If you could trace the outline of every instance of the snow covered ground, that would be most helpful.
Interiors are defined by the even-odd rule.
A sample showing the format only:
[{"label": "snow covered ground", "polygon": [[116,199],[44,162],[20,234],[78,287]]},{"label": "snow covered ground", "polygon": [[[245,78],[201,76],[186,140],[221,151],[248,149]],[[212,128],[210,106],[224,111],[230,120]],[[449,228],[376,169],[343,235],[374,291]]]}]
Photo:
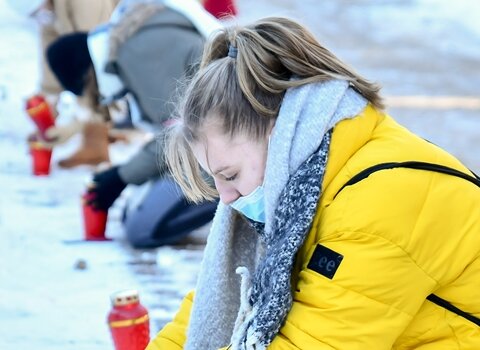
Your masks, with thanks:
[{"label": "snow covered ground", "polygon": [[[86,167],[65,171],[54,166],[50,177],[35,177],[31,175],[30,159],[24,137],[34,128],[23,111],[24,98],[36,91],[38,76],[36,26],[25,19],[16,17],[5,6],[4,0],[0,0],[0,350],[63,349],[89,350],[113,348],[105,319],[110,307],[109,296],[114,291],[126,288],[138,288],[142,301],[152,314],[152,335],[172,316],[182,296],[193,286],[202,252],[202,245],[176,246],[147,251],[135,251],[125,243],[119,221],[119,202],[110,213],[107,235],[115,239],[111,242],[93,243],[82,242],[82,225],[80,211],[80,196],[92,169]],[[369,78],[379,81],[385,87],[386,95],[480,97],[480,27],[478,20],[480,3],[474,0],[444,0],[352,1],[342,0],[237,0],[241,23],[267,15],[290,15],[307,24],[323,43]],[[451,151],[475,170],[480,171],[479,149],[480,109],[461,106],[444,108],[433,101],[429,108],[405,107],[390,108],[393,116],[418,133]],[[131,154],[138,145],[115,144],[111,149],[113,162],[120,162]],[[54,162],[72,152],[80,142],[77,138],[54,151]],[[85,262],[86,268],[79,268]]]}]

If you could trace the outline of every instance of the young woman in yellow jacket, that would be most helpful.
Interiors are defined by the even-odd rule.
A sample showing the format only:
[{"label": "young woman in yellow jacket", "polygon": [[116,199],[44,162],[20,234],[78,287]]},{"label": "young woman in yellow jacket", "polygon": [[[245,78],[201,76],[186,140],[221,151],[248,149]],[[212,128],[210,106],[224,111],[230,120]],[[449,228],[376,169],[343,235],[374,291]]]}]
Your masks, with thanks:
[{"label": "young woman in yellow jacket", "polygon": [[[447,152],[409,132],[384,113],[378,86],[361,77],[318,43],[305,28],[286,18],[267,18],[245,27],[224,29],[207,44],[200,69],[186,89],[180,111],[181,119],[171,130],[168,140],[168,161],[175,177],[189,198],[196,201],[219,196],[221,200],[210,233],[195,293],[187,296],[176,317],[152,341],[147,350],[269,349],[274,350],[353,349],[480,349],[480,183],[473,173]],[[201,176],[201,169],[213,178],[215,188]]]}]

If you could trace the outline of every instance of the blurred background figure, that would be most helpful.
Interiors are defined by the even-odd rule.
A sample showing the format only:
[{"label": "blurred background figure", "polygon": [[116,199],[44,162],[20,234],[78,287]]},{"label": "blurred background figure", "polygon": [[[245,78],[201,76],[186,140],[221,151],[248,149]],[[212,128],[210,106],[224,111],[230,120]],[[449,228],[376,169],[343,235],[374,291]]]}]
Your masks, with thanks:
[{"label": "blurred background figure", "polygon": [[[33,18],[39,24],[40,44],[40,80],[38,94],[42,95],[50,106],[53,114],[57,115],[57,105],[60,95],[64,89],[49,67],[46,61],[46,49],[60,36],[81,31],[87,31],[108,20],[119,0],[8,0],[9,6],[18,13]],[[108,128],[106,122],[110,119],[108,110],[97,103],[98,98],[94,86],[93,75],[89,75],[82,85],[77,85],[77,89],[81,89],[83,93],[78,94],[76,112],[74,121],[63,126],[50,128],[46,133],[47,138],[55,144],[64,142],[76,132],[83,131],[85,140],[80,149],[70,157],[58,163],[63,167],[69,167],[81,164],[90,164],[95,165],[109,160],[108,151],[108,144],[105,140],[108,133]],[[80,57],[69,64],[80,64],[84,61]]]},{"label": "blurred background figure", "polygon": [[[121,1],[113,13],[109,22],[89,32],[77,32],[61,36],[47,48],[47,58],[52,70],[64,88],[79,96],[83,96],[88,83],[97,93],[97,100],[104,106],[110,106],[120,100],[127,101],[133,125],[151,136],[156,135],[125,163],[113,166],[93,176],[93,185],[90,189],[90,204],[100,210],[107,211],[128,185],[146,185],[136,192],[124,216],[127,237],[135,247],[151,247],[169,243],[212,219],[217,203],[206,203],[198,205],[188,204],[173,183],[164,177],[166,170],[164,165],[162,144],[159,139],[170,122],[174,112],[172,100],[179,81],[188,76],[195,70],[201,55],[205,37],[215,30],[221,28],[221,24],[195,0],[171,1]],[[95,151],[91,146],[103,136],[99,134],[94,138],[85,138],[84,149]],[[68,166],[78,165],[78,161],[72,159]],[[96,147],[98,153],[104,148]],[[107,143],[105,134],[103,144]]]},{"label": "blurred background figure", "polygon": [[[61,93],[66,89],[76,95],[75,115],[73,120],[58,123],[45,132],[30,135],[28,139],[48,141],[48,146],[52,147],[63,143],[76,133],[82,132],[83,139],[80,148],[71,155],[59,161],[58,165],[63,168],[70,168],[80,165],[97,165],[110,160],[108,149],[109,142],[125,138],[117,133],[111,131],[110,124],[112,118],[114,124],[122,124],[129,115],[129,111],[122,102],[110,103],[108,107],[99,103],[99,93],[90,58],[86,54],[70,55],[68,60],[62,61],[61,54],[55,62],[57,74],[53,74],[46,60],[46,51],[60,37],[71,34],[71,40],[65,42],[53,51],[63,50],[70,51],[68,45],[85,45],[85,41],[82,35],[101,24],[108,22],[113,11],[121,0],[87,0],[83,1],[67,0],[7,0],[11,8],[21,15],[28,16],[36,20],[39,25],[40,41],[40,76],[39,91],[35,94],[44,98],[51,110],[54,117],[57,117],[57,104]],[[208,12],[218,18],[225,18],[237,15],[237,10],[233,0],[205,0],[200,1]],[[123,9],[127,3],[143,2],[161,3],[161,1],[123,1]],[[86,52],[85,47],[78,47],[77,54]],[[117,20],[121,11],[117,11]],[[194,9],[198,10],[198,6],[193,5]]]}]

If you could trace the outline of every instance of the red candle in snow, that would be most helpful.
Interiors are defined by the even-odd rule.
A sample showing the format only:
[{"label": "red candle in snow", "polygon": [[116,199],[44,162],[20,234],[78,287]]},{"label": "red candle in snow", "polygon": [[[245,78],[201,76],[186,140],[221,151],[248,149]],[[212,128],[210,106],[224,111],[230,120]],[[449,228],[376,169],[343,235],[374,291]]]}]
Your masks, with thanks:
[{"label": "red candle in snow", "polygon": [[29,98],[26,102],[26,110],[28,114],[36,125],[40,133],[41,137],[45,140],[47,140],[45,133],[47,129],[55,124],[55,120],[53,114],[49,105],[43,96],[39,95],[36,95]]},{"label": "red candle in snow", "polygon": [[32,171],[34,175],[39,176],[45,175],[45,176],[50,174],[50,164],[52,153],[52,148],[47,146],[40,142],[29,142],[30,152],[32,159]]},{"label": "red candle in snow", "polygon": [[87,192],[82,195],[82,206],[84,229],[84,234],[85,240],[90,241],[102,241],[107,240],[105,234],[108,216],[108,212],[103,210],[94,208],[89,202],[95,194],[91,193]]},{"label": "red candle in snow", "polygon": [[116,350],[144,350],[147,346],[150,340],[149,331],[149,320],[148,311],[140,304],[138,291],[134,290],[125,290],[111,294],[112,308],[108,316],[108,323]]}]

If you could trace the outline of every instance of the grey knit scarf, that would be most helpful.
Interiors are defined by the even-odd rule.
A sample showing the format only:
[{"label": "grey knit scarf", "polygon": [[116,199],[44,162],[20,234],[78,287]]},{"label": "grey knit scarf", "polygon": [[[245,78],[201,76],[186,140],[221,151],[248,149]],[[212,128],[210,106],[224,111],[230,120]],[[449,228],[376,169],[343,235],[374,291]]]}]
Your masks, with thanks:
[{"label": "grey knit scarf", "polygon": [[[268,235],[258,224],[252,223],[255,229],[266,246],[265,256],[258,267],[253,280],[253,287],[245,292],[249,295],[248,305],[242,304],[234,331],[235,336],[232,340],[233,349],[250,349],[253,345],[257,349],[261,349],[267,346],[278,332],[281,325],[292,305],[291,284],[291,272],[295,256],[304,241],[314,217],[321,190],[321,185],[326,165],[331,136],[331,130],[324,135],[319,151],[308,158],[289,180],[279,199],[279,204],[275,212],[272,234]],[[248,312],[242,312],[245,307]]]},{"label": "grey knit scarf", "polygon": [[[191,314],[185,350],[215,350],[230,343],[233,350],[265,349],[278,332],[287,315],[292,303],[290,280],[293,261],[309,230],[321,192],[321,184],[326,164],[330,140],[329,130],[341,120],[355,116],[365,108],[367,101],[343,81],[333,81],[306,85],[286,91],[271,138],[266,167],[264,186],[265,191],[266,221],[265,226],[254,225],[256,230],[239,214],[228,206],[220,204],[217,210],[207,244],[197,284],[196,293]],[[241,283],[235,273],[242,274]],[[255,272],[251,280],[249,272]]]}]

